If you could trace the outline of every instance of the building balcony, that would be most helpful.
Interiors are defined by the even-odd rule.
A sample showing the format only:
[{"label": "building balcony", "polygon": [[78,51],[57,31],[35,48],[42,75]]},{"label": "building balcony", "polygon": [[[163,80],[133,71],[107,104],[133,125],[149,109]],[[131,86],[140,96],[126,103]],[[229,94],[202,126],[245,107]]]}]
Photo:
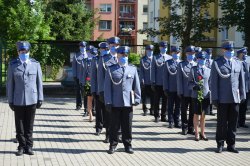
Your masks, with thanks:
[{"label": "building balcony", "polygon": [[133,3],[132,4],[136,3],[136,0],[119,0],[120,4],[123,3],[127,3],[125,4],[131,3],[129,4]]},{"label": "building balcony", "polygon": [[120,13],[119,15],[119,19],[135,19],[135,14],[133,13]]},{"label": "building balcony", "polygon": [[120,30],[119,35],[120,36],[136,36],[136,31],[129,28],[124,28]]}]

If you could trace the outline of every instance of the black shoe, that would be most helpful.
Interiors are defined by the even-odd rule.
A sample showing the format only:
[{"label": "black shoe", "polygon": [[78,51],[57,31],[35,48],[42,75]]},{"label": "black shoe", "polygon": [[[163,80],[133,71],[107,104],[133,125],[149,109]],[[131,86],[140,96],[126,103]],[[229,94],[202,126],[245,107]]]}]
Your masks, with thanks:
[{"label": "black shoe", "polygon": [[227,147],[227,151],[230,152],[235,153],[239,153],[239,151],[234,148],[230,147]]},{"label": "black shoe", "polygon": [[107,152],[108,154],[112,154],[115,153],[116,150],[114,149],[116,148],[110,147],[108,151]]},{"label": "black shoe", "polygon": [[214,114],[211,110],[210,114],[211,116],[215,116],[215,112]]},{"label": "black shoe", "polygon": [[150,115],[154,115],[154,111],[150,111]]},{"label": "black shoe", "polygon": [[119,143],[123,143],[122,138],[122,136],[118,136],[118,141]]},{"label": "black shoe", "polygon": [[182,129],[182,133],[180,134],[184,135],[187,135],[187,130],[186,129]]},{"label": "black shoe", "polygon": [[173,123],[169,123],[169,127],[167,127],[172,129],[173,127]]},{"label": "black shoe", "polygon": [[13,140],[14,143],[18,143],[18,141],[16,138],[14,139]]},{"label": "black shoe", "polygon": [[87,117],[88,115],[88,113],[86,112],[84,112],[83,117]]},{"label": "black shoe", "polygon": [[239,125],[239,127],[247,128],[249,127],[245,124],[241,124],[243,125]]},{"label": "black shoe", "polygon": [[81,108],[81,106],[78,106],[77,105],[76,110],[80,110]]},{"label": "black shoe", "polygon": [[134,152],[132,148],[133,147],[127,147],[129,148],[125,148],[125,152],[131,154],[135,153]]},{"label": "black shoe", "polygon": [[219,146],[216,150],[215,152],[218,153],[222,153],[223,149],[223,146]]},{"label": "black shoe", "polygon": [[179,124],[175,124],[174,127],[177,128],[181,128],[181,125]]},{"label": "black shoe", "polygon": [[208,138],[203,136],[203,135],[200,134],[200,139],[206,141],[208,141]]},{"label": "black shoe", "polygon": [[155,121],[154,122],[158,123],[159,121],[159,117],[155,117]]},{"label": "black shoe", "polygon": [[101,131],[97,131],[94,135],[99,136],[101,133]]},{"label": "black shoe", "polygon": [[193,134],[195,134],[193,130],[188,130],[187,134],[195,135]]},{"label": "black shoe", "polygon": [[147,116],[147,111],[144,111],[143,114],[143,116]]},{"label": "black shoe", "polygon": [[34,153],[32,149],[33,148],[27,148],[25,151],[26,154],[30,155],[34,155]]},{"label": "black shoe", "polygon": [[105,138],[106,139],[102,142],[106,143],[109,143],[109,138]]},{"label": "black shoe", "polygon": [[24,151],[24,149],[23,148],[19,148],[17,152],[16,151],[16,156],[20,156],[23,155]]},{"label": "black shoe", "polygon": [[96,116],[96,111],[92,111],[92,115],[95,116]]},{"label": "black shoe", "polygon": [[161,122],[167,122],[167,119],[165,118],[161,118]]}]

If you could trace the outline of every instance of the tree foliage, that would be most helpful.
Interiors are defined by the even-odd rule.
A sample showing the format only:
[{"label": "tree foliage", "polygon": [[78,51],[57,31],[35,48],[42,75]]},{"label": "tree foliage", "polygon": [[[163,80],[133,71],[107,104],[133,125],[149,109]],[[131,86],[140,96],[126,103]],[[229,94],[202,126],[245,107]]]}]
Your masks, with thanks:
[{"label": "tree foliage", "polygon": [[[217,18],[213,18],[208,11],[209,6],[217,0],[163,0],[164,3],[164,7],[169,9],[170,13],[170,17],[161,17],[157,19],[160,25],[160,30],[158,30],[151,28],[144,30],[139,30],[140,33],[145,33],[149,36],[153,36],[160,35],[164,36],[168,35],[168,36],[172,35],[178,40],[182,42],[183,47],[192,44],[199,44],[202,40],[206,40],[209,38],[205,34],[205,32],[211,32],[212,29],[218,27],[218,22]],[[178,12],[178,10],[181,11],[183,12]]]}]

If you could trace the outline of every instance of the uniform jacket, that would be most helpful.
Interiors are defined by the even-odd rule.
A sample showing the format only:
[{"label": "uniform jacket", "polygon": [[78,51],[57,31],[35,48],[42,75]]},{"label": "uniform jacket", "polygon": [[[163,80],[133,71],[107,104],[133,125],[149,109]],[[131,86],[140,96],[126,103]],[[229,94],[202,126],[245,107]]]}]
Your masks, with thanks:
[{"label": "uniform jacket", "polygon": [[134,91],[134,96],[133,94],[134,100],[135,102],[140,103],[141,97],[141,93],[139,77],[137,71],[136,67],[132,65],[127,65],[126,67],[122,67],[118,64],[116,64],[109,67],[105,77],[104,92],[105,104],[112,104],[113,107],[131,107],[132,105],[131,91]]},{"label": "uniform jacket", "polygon": [[246,61],[242,61],[243,68],[244,74],[245,78],[244,76],[245,80],[245,84],[246,92],[247,94],[249,92],[250,84],[250,72],[249,74],[250,63],[249,65]]},{"label": "uniform jacket", "polygon": [[172,59],[168,60],[165,63],[163,71],[163,90],[166,91],[166,90],[170,92],[177,92],[177,69],[179,62]]},{"label": "uniform jacket", "polygon": [[233,58],[232,58],[231,62],[231,66],[228,65],[227,60],[223,57],[219,58],[213,62],[211,70],[211,88],[212,100],[218,100],[219,103],[240,103],[241,100],[246,99],[245,84],[244,73],[243,69],[242,62]]},{"label": "uniform jacket", "polygon": [[166,59],[167,61],[167,56],[168,56],[170,55],[164,56],[160,54],[159,55],[153,56],[153,58],[151,66],[151,83],[154,85],[158,85],[162,86],[163,84],[163,70]]},{"label": "uniform jacket", "polygon": [[141,58],[140,63],[140,82],[143,84],[147,85],[151,85],[150,75],[151,73],[151,64],[153,56],[152,58],[148,58],[148,56],[145,56]]},{"label": "uniform jacket", "polygon": [[12,60],[9,64],[8,68],[7,87],[8,102],[13,104],[17,106],[24,106],[36,104],[37,104],[38,99],[42,101],[44,99],[43,94],[42,73],[40,65],[40,63],[34,59],[30,58],[25,69],[22,63],[19,58]]},{"label": "uniform jacket", "polygon": [[185,60],[185,61],[180,62],[177,69],[177,94],[179,95],[183,95],[185,97],[191,97],[191,95],[192,91],[189,89],[188,84],[188,80],[189,74],[191,70],[192,67],[196,65],[196,63],[195,62],[189,63],[189,62]]},{"label": "uniform jacket", "polygon": [[192,92],[191,97],[194,98],[198,98],[198,92],[197,90],[193,90],[193,87],[197,85],[199,81],[198,76],[200,76],[202,77],[203,85],[203,97],[205,98],[209,98],[210,100],[210,77],[211,69],[210,69],[207,67],[206,66],[202,69],[197,66],[193,66],[189,75],[189,83],[188,81],[189,88]]},{"label": "uniform jacket", "polygon": [[82,66],[80,70],[80,74],[79,78],[80,82],[84,87],[86,83],[86,79],[88,76],[91,80],[91,62],[93,58],[86,58],[82,60],[81,63]]},{"label": "uniform jacket", "polygon": [[79,79],[81,78],[81,74],[80,72],[82,69],[82,62],[84,58],[85,60],[84,56],[87,56],[79,52],[80,53],[78,53],[73,57],[72,66],[73,77],[77,77]]},{"label": "uniform jacket", "polygon": [[91,70],[90,74],[91,80],[90,79],[91,89],[91,93],[97,93],[98,95],[98,84],[97,80],[98,82],[97,74],[98,66],[100,57],[98,56],[94,56],[96,57],[93,57],[91,64]]}]

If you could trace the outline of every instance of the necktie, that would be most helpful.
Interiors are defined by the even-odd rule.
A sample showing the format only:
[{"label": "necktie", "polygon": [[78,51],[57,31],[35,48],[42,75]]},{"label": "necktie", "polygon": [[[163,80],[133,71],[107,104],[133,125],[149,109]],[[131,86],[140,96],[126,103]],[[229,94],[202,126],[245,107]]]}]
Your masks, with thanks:
[{"label": "necktie", "polygon": [[26,69],[27,63],[25,62],[23,63],[24,69]]}]

